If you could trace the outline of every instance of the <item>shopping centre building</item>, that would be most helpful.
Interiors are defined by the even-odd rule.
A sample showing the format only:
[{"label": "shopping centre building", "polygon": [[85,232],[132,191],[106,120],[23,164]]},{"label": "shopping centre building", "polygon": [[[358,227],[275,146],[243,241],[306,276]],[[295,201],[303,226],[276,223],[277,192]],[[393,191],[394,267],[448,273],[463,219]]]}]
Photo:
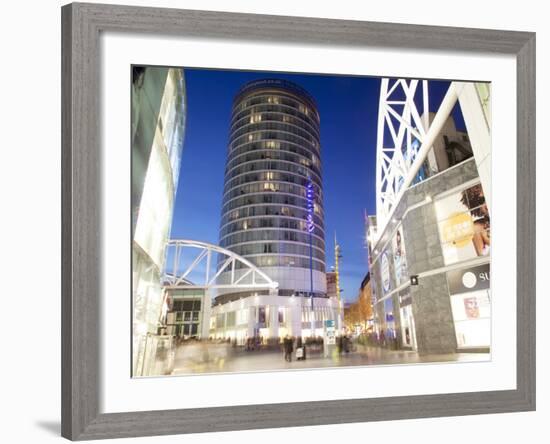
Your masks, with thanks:
[{"label": "shopping centre building", "polygon": [[426,133],[422,135],[429,141],[431,148],[422,159],[410,184],[403,187],[390,212],[378,211],[376,216],[369,217],[368,232],[375,329],[388,345],[398,348],[417,350],[420,354],[471,351],[489,352],[491,343],[490,262],[491,237],[490,229],[490,110],[487,105],[489,89],[484,85],[469,84],[464,88],[458,84],[456,95],[469,133],[457,131],[450,111],[437,123],[438,127],[430,139]]}]

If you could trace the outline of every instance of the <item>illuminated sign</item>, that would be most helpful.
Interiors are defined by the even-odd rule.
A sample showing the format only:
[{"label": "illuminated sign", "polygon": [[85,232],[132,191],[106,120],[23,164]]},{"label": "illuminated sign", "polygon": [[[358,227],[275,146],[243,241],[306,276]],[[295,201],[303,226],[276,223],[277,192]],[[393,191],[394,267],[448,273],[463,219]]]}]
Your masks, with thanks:
[{"label": "illuminated sign", "polygon": [[307,206],[307,232],[312,233],[314,229],[313,212],[314,214],[314,189],[312,181],[308,179],[306,192]]},{"label": "illuminated sign", "polygon": [[334,320],[325,320],[325,332],[326,344],[329,345],[333,345],[336,343],[335,322]]}]

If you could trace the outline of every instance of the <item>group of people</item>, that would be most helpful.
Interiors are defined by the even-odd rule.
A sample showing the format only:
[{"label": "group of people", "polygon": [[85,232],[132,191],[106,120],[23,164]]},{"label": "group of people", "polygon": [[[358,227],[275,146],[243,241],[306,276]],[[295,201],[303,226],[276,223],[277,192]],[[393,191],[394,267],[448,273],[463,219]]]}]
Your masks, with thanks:
[{"label": "group of people", "polygon": [[387,348],[393,349],[397,348],[397,338],[395,332],[390,329],[385,330],[387,331],[382,330],[378,333],[373,331],[363,334],[359,338],[359,342],[369,346]]},{"label": "group of people", "polygon": [[[354,351],[353,339],[348,335],[342,335],[337,338],[337,343],[338,353],[349,353],[350,351]],[[295,342],[294,338],[287,334],[283,340],[284,361],[291,362],[292,360],[292,355],[295,349],[294,346]],[[298,360],[306,360],[306,345],[300,336],[296,340],[296,354]],[[311,344],[322,345],[324,339],[320,338],[316,338],[308,343]]]},{"label": "group of people", "polygon": [[[292,361],[292,354],[294,351],[294,338],[287,334],[283,339],[283,343],[284,357],[285,361],[290,362]],[[297,360],[306,360],[306,348],[301,336],[296,339],[296,356]]]},{"label": "group of people", "polygon": [[342,335],[337,338],[338,351],[340,354],[344,352],[345,353],[349,353],[353,346],[352,340],[350,336],[346,335]]},{"label": "group of people", "polygon": [[[292,354],[294,351],[294,345],[295,339],[288,334],[284,337],[283,341],[284,359],[288,362],[292,362]],[[301,336],[296,339],[296,360],[306,360],[306,345]]]},{"label": "group of people", "polygon": [[259,336],[256,336],[252,337],[247,337],[245,343],[245,350],[248,351],[253,351],[259,349],[263,342],[263,337]]}]

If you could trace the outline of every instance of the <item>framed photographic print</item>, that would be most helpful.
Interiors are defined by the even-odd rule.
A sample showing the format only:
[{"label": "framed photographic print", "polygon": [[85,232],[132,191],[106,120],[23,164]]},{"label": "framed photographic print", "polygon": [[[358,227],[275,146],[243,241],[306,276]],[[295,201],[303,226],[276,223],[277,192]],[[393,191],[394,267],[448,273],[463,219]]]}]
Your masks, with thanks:
[{"label": "framed photographic print", "polygon": [[62,435],[71,439],[91,439],[533,410],[535,406],[535,37],[532,33],[90,4],[63,6],[63,164]]}]

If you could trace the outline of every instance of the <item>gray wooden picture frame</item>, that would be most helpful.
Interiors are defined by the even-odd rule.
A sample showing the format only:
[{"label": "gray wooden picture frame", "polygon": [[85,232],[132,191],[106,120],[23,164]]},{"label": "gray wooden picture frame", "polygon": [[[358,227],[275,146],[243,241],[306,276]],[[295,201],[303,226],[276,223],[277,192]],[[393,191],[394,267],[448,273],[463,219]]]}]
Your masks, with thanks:
[{"label": "gray wooden picture frame", "polygon": [[[313,425],[535,410],[535,33],[291,17],[75,3],[62,7],[62,436],[75,440]],[[100,33],[107,31],[270,41],[308,43],[346,47],[374,46],[378,47],[509,54],[517,59],[517,259],[517,390],[309,402],[120,413],[100,413],[99,408],[100,309],[101,207],[100,197],[102,164],[100,153]]]}]

